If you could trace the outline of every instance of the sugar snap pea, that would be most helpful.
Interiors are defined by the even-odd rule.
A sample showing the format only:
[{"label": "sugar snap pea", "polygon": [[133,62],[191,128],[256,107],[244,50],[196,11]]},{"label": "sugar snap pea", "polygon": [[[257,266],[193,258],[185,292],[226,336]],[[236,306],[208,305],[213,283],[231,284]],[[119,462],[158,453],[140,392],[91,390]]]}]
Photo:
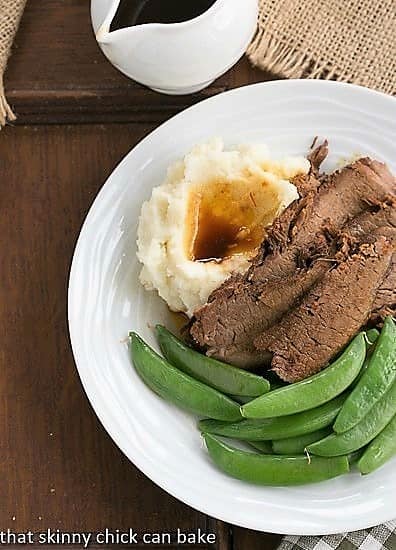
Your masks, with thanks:
[{"label": "sugar snap pea", "polygon": [[247,443],[252,447],[257,450],[264,454],[272,454],[273,450],[272,445],[270,441],[248,441]]},{"label": "sugar snap pea", "polygon": [[380,335],[379,331],[376,329],[369,329],[366,333],[366,356],[364,361],[361,370],[356,378],[353,382],[350,387],[352,389],[357,385],[367,369],[373,352],[375,347],[375,343]]},{"label": "sugar snap pea", "polygon": [[261,396],[242,406],[241,411],[244,418],[268,418],[293,414],[316,407],[334,398],[348,388],[359,373],[365,358],[366,352],[364,333],[360,333],[352,341],[339,358],[328,367],[319,373],[299,382]]},{"label": "sugar snap pea", "polygon": [[391,386],[394,382],[396,378],[396,326],[391,317],[387,317],[366,369],[360,380],[347,399],[338,416],[334,425],[334,431],[338,433],[342,433],[354,427],[360,420],[364,418]]},{"label": "sugar snap pea", "polygon": [[306,447],[310,444],[324,438],[333,431],[329,428],[323,428],[323,429],[299,436],[278,440],[273,441],[272,447],[275,454],[284,454],[289,455],[300,454],[304,454]]},{"label": "sugar snap pea", "polygon": [[188,347],[164,327],[158,324],[156,328],[158,341],[162,352],[167,360],[173,365],[187,374],[216,389],[227,394],[232,394],[240,396],[255,397],[263,394],[269,391],[270,385],[268,381],[262,377],[224,363],[208,357]]},{"label": "sugar snap pea", "polygon": [[319,456],[336,456],[350,453],[361,448],[371,442],[386,426],[396,413],[396,381],[388,392],[383,396],[363,419],[359,423],[349,430],[341,434],[332,434],[325,438],[308,446],[308,451]]},{"label": "sugar snap pea", "polygon": [[372,472],[384,464],[391,458],[396,455],[396,414],[384,429],[369,445],[358,463],[358,468],[362,474],[367,474]]},{"label": "sugar snap pea", "polygon": [[161,357],[152,349],[135,333],[131,333],[130,336],[132,360],[139,375],[146,384],[155,392],[163,398],[185,409],[195,412],[196,414],[222,420],[234,421],[240,418],[239,405],[226,396],[214,389],[198,381],[177,369]]},{"label": "sugar snap pea", "polygon": [[346,395],[342,395],[319,407],[298,414],[276,418],[260,420],[243,420],[239,422],[232,423],[222,422],[214,420],[202,420],[199,424],[199,429],[203,432],[248,441],[274,440],[303,435],[331,425],[336,417],[342,405],[346,398]]},{"label": "sugar snap pea", "polygon": [[216,465],[226,473],[238,479],[256,484],[275,486],[288,486],[306,484],[333,478],[349,472],[349,463],[347,457],[341,457],[325,459],[319,457],[295,456],[281,456],[257,454],[244,451],[231,447],[210,434],[203,434],[209,454]]}]

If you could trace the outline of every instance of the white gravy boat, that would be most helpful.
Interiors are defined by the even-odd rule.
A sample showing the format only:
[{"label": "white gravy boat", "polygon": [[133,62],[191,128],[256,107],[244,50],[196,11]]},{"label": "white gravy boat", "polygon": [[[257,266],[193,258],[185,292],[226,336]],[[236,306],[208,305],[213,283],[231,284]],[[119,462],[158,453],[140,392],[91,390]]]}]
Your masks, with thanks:
[{"label": "white gravy boat", "polygon": [[202,14],[192,19],[179,23],[149,23],[110,31],[110,27],[119,6],[121,0],[91,0],[91,10],[93,26],[99,45],[112,64],[129,77],[159,92],[176,95],[196,92],[206,87],[235,64],[244,53],[256,29],[258,10],[258,0],[217,0]]}]

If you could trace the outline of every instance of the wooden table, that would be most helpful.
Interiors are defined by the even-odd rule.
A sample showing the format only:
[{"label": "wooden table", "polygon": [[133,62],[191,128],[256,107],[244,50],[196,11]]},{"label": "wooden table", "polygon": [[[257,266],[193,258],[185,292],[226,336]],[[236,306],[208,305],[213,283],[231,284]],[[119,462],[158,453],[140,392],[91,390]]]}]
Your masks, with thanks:
[{"label": "wooden table", "polygon": [[132,147],[161,122],[188,105],[229,88],[271,78],[263,73],[252,69],[245,60],[205,91],[190,97],[168,97],[154,93],[126,79],[113,69],[100,53],[91,31],[88,0],[30,0],[18,35],[6,78],[9,99],[18,114],[17,124],[0,132],[1,215],[0,220],[1,250],[0,323],[2,338],[0,388],[0,529],[38,532],[49,528],[64,531],[100,532],[105,528],[156,532],[195,531],[199,529],[217,534],[216,545],[197,545],[199,549],[270,550],[276,548],[280,536],[261,534],[223,524],[193,510],[162,491],[141,473],[124,457],[105,432],[86,399],[75,368],[68,337],[66,303],[68,275],[73,249],[83,220],[96,194],[117,163]]}]

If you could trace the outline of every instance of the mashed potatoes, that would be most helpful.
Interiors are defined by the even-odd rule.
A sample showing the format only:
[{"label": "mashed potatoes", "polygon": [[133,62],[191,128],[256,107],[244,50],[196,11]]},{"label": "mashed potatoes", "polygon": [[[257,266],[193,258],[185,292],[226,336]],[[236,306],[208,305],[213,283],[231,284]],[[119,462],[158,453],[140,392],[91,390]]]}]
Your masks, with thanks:
[{"label": "mashed potatoes", "polygon": [[151,199],[143,205],[138,230],[138,258],[143,263],[140,279],[147,290],[156,290],[173,311],[181,311],[191,316],[194,310],[206,302],[210,293],[224,282],[232,273],[245,271],[262,240],[265,230],[282,211],[293,201],[298,198],[297,188],[289,181],[295,175],[307,173],[310,167],[308,160],[302,157],[289,157],[279,160],[271,159],[267,147],[262,145],[242,146],[232,151],[225,151],[222,140],[216,139],[206,144],[195,147],[186,157],[169,168],[166,180],[159,186],[153,189]]}]

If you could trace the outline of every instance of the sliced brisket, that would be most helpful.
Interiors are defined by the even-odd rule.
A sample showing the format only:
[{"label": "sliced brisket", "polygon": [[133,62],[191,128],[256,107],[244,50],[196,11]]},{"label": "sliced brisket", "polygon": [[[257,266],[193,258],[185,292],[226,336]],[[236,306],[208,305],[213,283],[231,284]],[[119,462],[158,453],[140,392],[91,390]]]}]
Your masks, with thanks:
[{"label": "sliced brisket", "polygon": [[251,283],[234,278],[233,283],[222,287],[217,294],[212,308],[210,303],[196,312],[196,316],[190,330],[193,339],[208,349],[207,354],[229,363],[242,367],[259,365],[269,359],[269,354],[258,352],[253,343],[254,337],[267,327],[277,322],[293,306],[300,295],[308,291],[311,286],[318,281],[329,268],[331,264],[325,261],[317,262],[305,270],[300,269],[284,277],[281,282],[274,280]]},{"label": "sliced brisket", "polygon": [[261,279],[272,276],[276,273],[284,274],[286,270],[294,269],[296,264],[296,257],[305,251],[309,255],[310,249],[315,247],[315,243],[321,231],[330,225],[335,231],[339,230],[349,221],[368,209],[370,203],[381,204],[391,195],[395,194],[395,180],[384,164],[364,158],[327,177],[322,185],[310,189],[304,197],[289,207],[272,226],[251,269],[250,275],[257,279]]},{"label": "sliced brisket", "polygon": [[296,382],[319,371],[338,353],[369,319],[377,292],[389,268],[394,248],[386,237],[378,235],[372,243],[365,243],[360,246],[357,252],[328,272],[323,278],[302,300],[300,304],[282,318],[279,323],[261,334],[254,342],[261,352],[273,353],[271,368],[286,382]]},{"label": "sliced brisket", "polygon": [[[368,212],[352,221],[350,228],[350,232],[353,237],[358,238],[365,234],[369,235],[375,233],[380,227],[382,232],[393,245],[396,250],[396,197],[390,196],[385,201],[379,205],[373,205],[373,211]],[[396,252],[394,251],[388,271],[384,279],[377,292],[370,319],[370,324],[379,326],[387,315],[396,316]]]},{"label": "sliced brisket", "polygon": [[[268,350],[255,348],[254,339],[261,333],[277,323],[296,303],[300,297],[308,292],[333,267],[341,232],[355,222],[355,227],[344,240],[357,238],[362,234],[389,222],[371,217],[383,210],[382,206],[395,192],[395,180],[383,164],[369,159],[362,159],[324,179],[322,185],[313,174],[296,179],[301,198],[290,206],[275,222],[268,233],[258,254],[245,276],[233,276],[211,295],[207,304],[197,311],[191,323],[190,333],[195,343],[209,355],[241,367],[253,367],[268,359]],[[358,216],[366,214],[368,219],[359,221]]]},{"label": "sliced brisket", "polygon": [[390,268],[386,276],[377,293],[370,317],[370,325],[381,325],[386,316],[392,315],[391,316],[396,317],[396,255],[394,252]]}]

